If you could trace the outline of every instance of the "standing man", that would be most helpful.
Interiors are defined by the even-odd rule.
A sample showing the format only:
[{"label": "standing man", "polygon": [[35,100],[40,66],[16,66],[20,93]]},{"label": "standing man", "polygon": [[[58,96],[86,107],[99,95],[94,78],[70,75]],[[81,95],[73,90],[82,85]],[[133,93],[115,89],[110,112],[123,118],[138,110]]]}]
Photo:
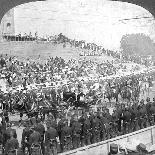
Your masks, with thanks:
[{"label": "standing man", "polygon": [[47,131],[45,133],[45,151],[48,152],[46,153],[50,155],[51,152],[53,155],[57,155],[57,143],[58,133],[56,129],[52,127],[47,125]]},{"label": "standing man", "polygon": [[14,132],[11,131],[10,133],[10,137],[6,143],[5,148],[5,155],[12,154],[17,154],[17,149],[19,148],[19,144],[17,139],[15,138],[14,137]]},{"label": "standing man", "polygon": [[76,115],[73,123],[72,126],[72,139],[73,149],[79,148],[81,146],[81,142],[80,139],[82,130],[82,126],[80,122],[78,122],[78,118]]}]

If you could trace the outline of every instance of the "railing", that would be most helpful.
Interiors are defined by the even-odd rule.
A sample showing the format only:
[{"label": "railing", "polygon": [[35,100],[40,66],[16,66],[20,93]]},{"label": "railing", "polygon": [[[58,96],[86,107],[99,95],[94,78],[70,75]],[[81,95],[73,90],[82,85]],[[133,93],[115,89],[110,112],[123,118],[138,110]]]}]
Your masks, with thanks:
[{"label": "railing", "polygon": [[111,139],[105,141],[90,145],[83,147],[67,152],[60,154],[63,155],[108,155],[109,150],[110,146],[111,143],[120,144],[127,142],[129,142],[133,140],[138,140],[142,143],[146,145],[148,147],[155,143],[155,126],[152,126],[132,133],[121,136]]}]

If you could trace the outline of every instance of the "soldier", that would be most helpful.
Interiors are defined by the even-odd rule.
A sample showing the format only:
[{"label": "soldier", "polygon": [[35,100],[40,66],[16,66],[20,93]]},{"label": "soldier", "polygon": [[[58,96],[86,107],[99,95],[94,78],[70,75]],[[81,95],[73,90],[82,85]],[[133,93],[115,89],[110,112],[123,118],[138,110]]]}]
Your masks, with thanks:
[{"label": "soldier", "polygon": [[61,133],[64,126],[65,119],[63,118],[62,117],[58,123],[58,127],[57,128],[58,134],[60,141],[60,145],[61,153],[63,150],[63,144],[64,146],[63,142],[62,133]]},{"label": "soldier", "polygon": [[9,121],[8,111],[7,110],[3,110],[3,115],[5,119],[5,122],[8,123]]},{"label": "soldier", "polygon": [[139,123],[138,120],[138,115],[139,117],[138,110],[138,104],[137,103],[133,103],[133,105],[132,105],[130,110],[131,112],[131,127],[133,132],[141,129],[140,128],[140,127],[138,123]]},{"label": "soldier", "polygon": [[60,141],[62,146],[62,152],[71,150],[72,146],[71,142],[72,144],[72,129],[69,125],[68,127],[68,123],[66,119],[64,122],[64,126],[62,128],[61,133],[61,137]]},{"label": "soldier", "polygon": [[84,145],[84,140],[85,142],[83,129],[85,118],[85,117],[84,113],[85,115],[84,111],[82,111],[82,115],[79,119],[79,121],[81,124],[82,129],[81,134],[81,138],[80,136],[81,142],[81,147],[85,146]]},{"label": "soldier", "polygon": [[116,109],[114,109],[112,115],[112,119],[114,131],[113,135],[114,133],[114,137],[115,136],[119,135],[119,129],[118,131],[119,125],[118,127],[119,121],[119,115]]},{"label": "soldier", "polygon": [[126,134],[130,132],[131,130],[131,125],[130,127],[131,123],[131,114],[128,107],[127,108],[126,106],[125,111],[123,111],[123,117],[122,115],[123,123],[123,133]]},{"label": "soldier", "polygon": [[57,125],[57,124],[56,120],[55,120],[53,115],[49,113],[47,116],[47,118],[46,123],[49,124],[47,125],[56,129],[58,128]]},{"label": "soldier", "polygon": [[84,141],[84,143],[83,141],[84,145],[89,145],[92,143],[90,142],[91,136],[91,131],[92,127],[91,129],[91,123],[87,115],[85,113],[83,125],[82,129],[84,138],[83,137]]},{"label": "soldier", "polygon": [[146,127],[147,127],[147,121],[146,117],[147,115],[147,111],[146,107],[144,103],[144,100],[142,100],[141,99],[140,104],[138,108],[139,118],[139,123],[140,129],[142,129]]},{"label": "soldier", "polygon": [[146,99],[147,104],[146,102],[146,106],[148,121],[147,119],[149,126],[152,124],[151,121],[151,117],[150,113],[151,115],[150,110],[152,103],[150,102],[150,98],[148,96]]},{"label": "soldier", "polygon": [[25,153],[25,149],[27,146],[28,150],[28,151],[30,155],[30,147],[29,142],[29,138],[32,133],[32,131],[30,127],[31,125],[29,121],[28,122],[27,121],[25,125],[26,127],[27,128],[23,129],[22,138],[21,145],[22,143],[22,149],[23,153]]},{"label": "soldier", "polygon": [[150,111],[150,125],[155,125],[155,98],[153,98],[153,103],[151,104]]},{"label": "soldier", "polygon": [[80,139],[82,130],[82,127],[80,122],[78,122],[78,120],[77,116],[75,116],[74,121],[72,124],[71,129],[72,127],[72,139],[73,149],[79,148],[81,145]]},{"label": "soldier", "polygon": [[44,155],[44,145],[43,147],[44,143],[43,145],[44,141],[45,127],[44,126],[41,122],[41,121],[38,117],[37,122],[35,129],[35,130],[39,132],[41,136],[41,144],[42,152]]},{"label": "soldier", "polygon": [[96,114],[95,112],[94,117],[92,121],[92,125],[91,123],[92,127],[92,143],[96,143],[100,141],[100,123],[101,125],[100,120],[98,117],[97,112]]},{"label": "soldier", "polygon": [[7,141],[8,140],[9,140],[11,136],[10,133],[13,134],[13,135],[16,140],[17,136],[16,130],[11,128],[11,123],[9,123],[7,124],[7,128],[4,132],[3,137],[3,145],[4,147]]},{"label": "soldier", "polygon": [[47,153],[48,154],[50,155],[51,152],[53,155],[55,155],[57,154],[57,141],[58,133],[56,129],[52,127],[47,125],[47,131],[45,133],[45,149]]},{"label": "soldier", "polygon": [[12,154],[17,154],[17,149],[19,148],[19,144],[17,139],[15,138],[14,137],[14,133],[12,130],[10,133],[10,137],[6,143],[5,148],[5,154],[8,155],[9,153]]},{"label": "soldier", "polygon": [[[34,132],[30,135],[29,140],[29,146],[31,146],[31,155],[32,153],[32,152],[36,150],[35,147],[37,147],[37,149],[38,155],[42,154],[40,153],[41,151],[41,146],[42,138],[39,132],[37,130],[36,132],[36,127],[34,126],[35,127],[31,128],[33,131]],[[38,147],[39,145],[39,149]]]}]

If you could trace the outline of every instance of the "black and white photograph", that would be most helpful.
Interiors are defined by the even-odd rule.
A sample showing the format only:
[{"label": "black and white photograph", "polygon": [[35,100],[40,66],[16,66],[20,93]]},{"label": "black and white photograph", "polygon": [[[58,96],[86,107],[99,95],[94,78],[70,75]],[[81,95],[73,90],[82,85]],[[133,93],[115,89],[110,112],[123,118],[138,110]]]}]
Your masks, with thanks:
[{"label": "black and white photograph", "polygon": [[155,0],[0,0],[0,155],[155,155]]}]

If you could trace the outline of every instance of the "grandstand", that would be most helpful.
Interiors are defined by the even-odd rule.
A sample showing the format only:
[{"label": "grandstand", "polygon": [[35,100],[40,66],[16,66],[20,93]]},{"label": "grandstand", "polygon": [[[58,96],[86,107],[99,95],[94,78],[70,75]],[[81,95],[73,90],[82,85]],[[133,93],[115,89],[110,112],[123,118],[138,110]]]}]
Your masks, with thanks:
[{"label": "grandstand", "polygon": [[[0,54],[8,54],[14,56],[18,56],[19,59],[24,60],[27,58],[31,58],[31,60],[37,60],[40,54],[40,59],[41,61],[45,61],[49,56],[52,57],[56,57],[56,56],[64,58],[66,60],[72,59],[70,58],[77,59],[84,58],[84,56],[80,56],[80,52],[83,50],[81,49],[68,46],[67,45],[64,49],[62,44],[56,44],[56,45],[50,42],[1,42],[0,45]],[[101,58],[101,56],[87,56],[88,59],[91,59],[99,61],[103,61],[103,57],[105,62],[107,60],[109,61],[113,60],[113,58],[104,54],[103,53]]]}]

